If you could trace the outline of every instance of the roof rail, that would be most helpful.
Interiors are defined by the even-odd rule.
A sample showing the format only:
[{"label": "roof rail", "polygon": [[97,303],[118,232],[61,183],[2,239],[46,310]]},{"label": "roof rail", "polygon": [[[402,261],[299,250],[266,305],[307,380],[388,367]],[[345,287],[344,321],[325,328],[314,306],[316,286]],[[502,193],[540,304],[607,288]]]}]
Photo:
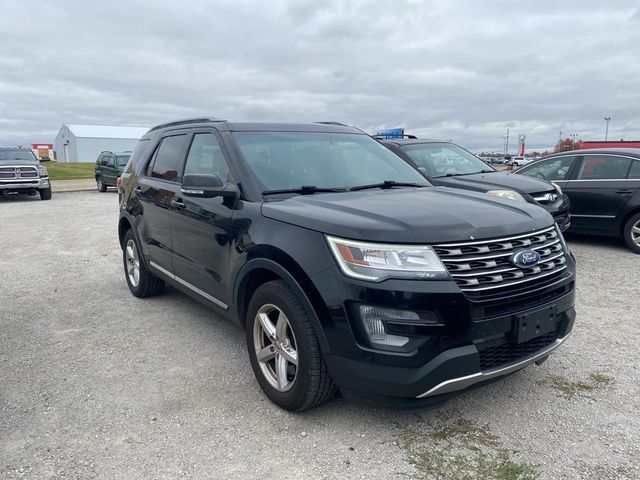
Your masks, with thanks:
[{"label": "roof rail", "polygon": [[349,126],[345,124],[340,122],[334,121],[320,121],[314,123],[321,124],[332,125],[348,127]]},{"label": "roof rail", "polygon": [[203,123],[222,122],[227,121],[222,119],[210,117],[204,117],[200,118],[193,118],[180,120],[166,123],[154,126],[149,131],[157,130],[163,128],[175,126],[186,125],[196,123]]},{"label": "roof rail", "polygon": [[384,135],[372,135],[373,138],[377,139],[381,139],[392,140],[401,138],[414,139],[418,139],[418,137],[414,135],[406,134],[401,134],[403,135],[398,135],[392,138],[389,138]]}]

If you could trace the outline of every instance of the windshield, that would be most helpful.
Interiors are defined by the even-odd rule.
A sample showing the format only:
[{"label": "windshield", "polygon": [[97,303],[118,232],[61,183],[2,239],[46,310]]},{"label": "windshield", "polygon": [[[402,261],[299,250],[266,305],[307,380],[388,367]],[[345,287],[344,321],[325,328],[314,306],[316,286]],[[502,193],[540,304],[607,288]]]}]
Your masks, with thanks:
[{"label": "windshield", "polygon": [[347,189],[358,186],[380,183],[387,181],[418,184],[426,186],[430,184],[414,168],[373,139],[365,135],[352,134],[300,132],[235,132],[234,137],[249,166],[266,190],[295,189],[304,186],[313,186],[322,188]]},{"label": "windshield", "polygon": [[450,175],[465,175],[484,172],[495,171],[491,167],[467,151],[455,145],[446,143],[429,143],[425,144],[408,145],[402,148],[416,164],[417,166],[425,169],[427,175],[431,177],[440,177]]},{"label": "windshield", "polygon": [[18,160],[25,161],[36,162],[37,160],[34,155],[31,151],[23,150],[0,150],[0,161],[5,160]]},{"label": "windshield", "polygon": [[120,166],[126,166],[127,163],[130,157],[130,155],[118,155],[117,158],[117,165]]}]

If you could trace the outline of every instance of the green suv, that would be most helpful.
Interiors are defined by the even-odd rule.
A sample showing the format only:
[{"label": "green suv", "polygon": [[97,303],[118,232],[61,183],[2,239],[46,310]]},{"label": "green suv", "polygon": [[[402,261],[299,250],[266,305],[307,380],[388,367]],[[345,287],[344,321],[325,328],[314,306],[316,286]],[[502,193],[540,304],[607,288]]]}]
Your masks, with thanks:
[{"label": "green suv", "polygon": [[117,180],[123,172],[131,154],[131,151],[117,152],[103,151],[96,160],[95,169],[95,176],[97,187],[100,192],[106,192],[109,186],[117,186]]}]

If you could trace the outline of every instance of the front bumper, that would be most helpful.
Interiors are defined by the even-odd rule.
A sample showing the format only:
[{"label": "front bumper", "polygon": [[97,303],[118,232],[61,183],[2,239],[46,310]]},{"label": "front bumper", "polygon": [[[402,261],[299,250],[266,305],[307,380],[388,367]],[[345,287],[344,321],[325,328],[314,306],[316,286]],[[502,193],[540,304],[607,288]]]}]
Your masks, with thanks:
[{"label": "front bumper", "polygon": [[[334,381],[345,395],[392,406],[416,406],[440,402],[456,393],[500,378],[544,359],[564,342],[570,334],[575,320],[574,261],[567,255],[568,267],[564,274],[534,288],[480,299],[469,298],[452,282],[425,282],[390,280],[377,285],[349,280],[336,281],[340,274],[330,269],[312,279],[327,304],[327,315],[321,320],[329,351],[325,352],[325,360]],[[385,351],[368,344],[359,327],[360,320],[351,304],[372,304],[392,308],[432,313],[441,323],[422,333],[431,339],[411,351]],[[519,343],[513,339],[517,317],[547,309],[554,311],[555,330]]]},{"label": "front bumper", "polygon": [[39,178],[28,178],[0,180],[0,190],[12,192],[30,191],[49,188],[50,184],[49,177],[41,177]]}]

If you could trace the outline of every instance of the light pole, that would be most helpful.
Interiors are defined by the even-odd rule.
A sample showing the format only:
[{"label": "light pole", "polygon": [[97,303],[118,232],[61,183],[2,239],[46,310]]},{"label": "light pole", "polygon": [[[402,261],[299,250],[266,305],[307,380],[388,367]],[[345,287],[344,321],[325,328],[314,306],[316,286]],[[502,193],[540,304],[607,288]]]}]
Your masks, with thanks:
[{"label": "light pole", "polygon": [[606,124],[605,141],[609,140],[608,139],[608,134],[609,122],[611,121],[611,117],[604,117]]}]

